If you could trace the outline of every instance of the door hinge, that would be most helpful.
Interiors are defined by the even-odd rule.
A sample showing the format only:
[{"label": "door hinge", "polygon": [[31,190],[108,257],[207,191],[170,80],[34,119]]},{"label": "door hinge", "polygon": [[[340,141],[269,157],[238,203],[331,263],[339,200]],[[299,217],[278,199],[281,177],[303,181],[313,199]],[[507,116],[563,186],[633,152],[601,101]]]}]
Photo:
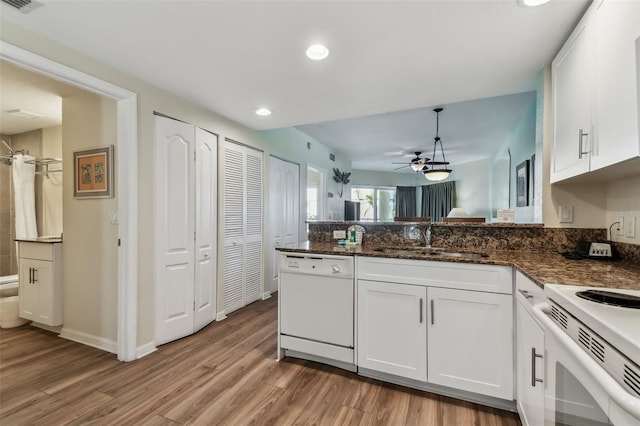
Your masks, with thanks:
[{"label": "door hinge", "polygon": [[120,247],[121,245],[121,239],[118,239],[117,242],[117,246]]},{"label": "door hinge", "polygon": [[195,312],[196,309],[195,300],[193,302],[193,311]]},{"label": "door hinge", "polygon": [[194,241],[196,241],[196,233],[194,230]]},{"label": "door hinge", "polygon": [[196,161],[196,153],[194,150],[194,161]]}]

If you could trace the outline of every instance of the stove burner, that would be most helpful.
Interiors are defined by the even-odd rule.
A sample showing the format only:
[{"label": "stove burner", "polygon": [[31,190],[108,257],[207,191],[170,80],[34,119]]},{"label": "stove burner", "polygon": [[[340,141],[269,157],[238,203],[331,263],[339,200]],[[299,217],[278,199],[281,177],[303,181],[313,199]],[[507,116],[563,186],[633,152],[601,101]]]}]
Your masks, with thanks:
[{"label": "stove burner", "polygon": [[587,290],[576,292],[576,295],[581,298],[597,303],[607,304],[608,305],[636,309],[640,309],[640,297],[628,294],[599,290]]}]

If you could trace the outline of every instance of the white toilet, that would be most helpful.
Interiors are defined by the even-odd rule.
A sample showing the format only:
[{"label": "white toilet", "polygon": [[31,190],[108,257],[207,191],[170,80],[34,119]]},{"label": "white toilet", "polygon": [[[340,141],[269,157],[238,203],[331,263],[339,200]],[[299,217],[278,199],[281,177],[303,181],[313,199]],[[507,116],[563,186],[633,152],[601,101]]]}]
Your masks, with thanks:
[{"label": "white toilet", "polygon": [[11,328],[20,326],[30,322],[18,316],[19,310],[18,279],[18,275],[0,277],[0,328]]}]

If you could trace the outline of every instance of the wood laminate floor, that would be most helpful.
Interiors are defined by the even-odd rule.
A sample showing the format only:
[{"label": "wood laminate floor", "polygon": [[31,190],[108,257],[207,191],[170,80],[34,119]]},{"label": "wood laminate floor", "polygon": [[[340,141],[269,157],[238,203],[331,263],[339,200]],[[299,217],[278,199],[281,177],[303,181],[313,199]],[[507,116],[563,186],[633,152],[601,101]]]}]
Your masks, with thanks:
[{"label": "wood laminate floor", "polygon": [[139,360],[127,363],[118,362],[114,355],[60,338],[48,332],[29,326],[0,330],[0,425],[49,425],[72,424],[121,425],[133,424],[148,425],[196,424],[201,425],[291,425],[295,424],[346,425],[520,425],[517,414],[489,408],[369,379],[338,369],[311,362],[289,358],[276,363],[277,297],[257,302],[230,315],[226,320],[212,324],[194,335],[162,346],[155,352]]}]

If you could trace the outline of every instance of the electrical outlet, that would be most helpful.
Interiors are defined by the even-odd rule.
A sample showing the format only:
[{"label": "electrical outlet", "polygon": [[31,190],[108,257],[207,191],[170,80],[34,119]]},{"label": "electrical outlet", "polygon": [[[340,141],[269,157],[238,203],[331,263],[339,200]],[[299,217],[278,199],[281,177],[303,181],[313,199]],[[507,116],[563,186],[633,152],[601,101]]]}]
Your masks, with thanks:
[{"label": "electrical outlet", "polygon": [[[624,218],[625,217],[622,216],[614,218],[613,222],[615,230],[615,235],[619,236],[623,236],[624,234]],[[619,222],[616,225],[615,222]]]},{"label": "electrical outlet", "polygon": [[346,231],[344,230],[334,230],[333,233],[333,238],[336,239],[345,239],[346,237]]},{"label": "electrical outlet", "polygon": [[636,217],[634,216],[630,216],[625,218],[624,223],[624,236],[628,238],[635,238],[635,233]]}]

